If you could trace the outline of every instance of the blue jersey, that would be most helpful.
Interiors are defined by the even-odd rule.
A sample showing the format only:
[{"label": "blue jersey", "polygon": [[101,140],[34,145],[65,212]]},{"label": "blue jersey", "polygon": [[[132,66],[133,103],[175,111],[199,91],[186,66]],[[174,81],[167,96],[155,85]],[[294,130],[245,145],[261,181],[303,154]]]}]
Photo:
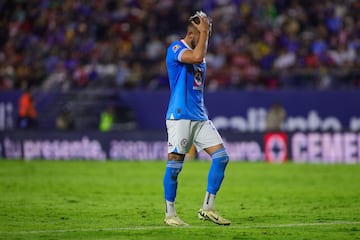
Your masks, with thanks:
[{"label": "blue jersey", "polygon": [[168,73],[171,93],[167,112],[166,119],[171,120],[185,119],[192,120],[207,120],[208,118],[205,108],[203,96],[206,67],[205,60],[200,64],[187,64],[180,61],[182,53],[187,50],[192,50],[183,40],[179,40],[172,43],[167,50],[166,65]]}]

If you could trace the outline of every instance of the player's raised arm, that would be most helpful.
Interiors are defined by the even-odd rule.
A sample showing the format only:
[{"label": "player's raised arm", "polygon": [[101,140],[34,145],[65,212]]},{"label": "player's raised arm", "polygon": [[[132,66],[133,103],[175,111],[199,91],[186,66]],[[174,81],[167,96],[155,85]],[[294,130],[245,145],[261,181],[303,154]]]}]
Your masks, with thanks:
[{"label": "player's raised arm", "polygon": [[187,33],[184,39],[185,41],[193,50],[189,50],[184,52],[181,57],[181,62],[192,64],[204,62],[203,61],[207,51],[208,41],[211,29],[211,22],[209,18],[205,15],[198,14],[193,16],[189,20],[189,24],[187,29]]}]

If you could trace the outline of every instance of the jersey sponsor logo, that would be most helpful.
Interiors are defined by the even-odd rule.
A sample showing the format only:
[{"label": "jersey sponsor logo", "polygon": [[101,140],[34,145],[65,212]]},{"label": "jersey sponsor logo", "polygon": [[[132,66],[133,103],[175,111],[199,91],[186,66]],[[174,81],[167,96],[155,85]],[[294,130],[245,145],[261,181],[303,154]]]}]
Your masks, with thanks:
[{"label": "jersey sponsor logo", "polygon": [[175,54],[179,48],[180,50],[180,45],[177,44],[173,46],[172,49],[172,50]]},{"label": "jersey sponsor logo", "polygon": [[201,90],[203,87],[203,72],[201,68],[199,67],[195,67],[194,76],[194,82],[193,89],[196,90]]}]

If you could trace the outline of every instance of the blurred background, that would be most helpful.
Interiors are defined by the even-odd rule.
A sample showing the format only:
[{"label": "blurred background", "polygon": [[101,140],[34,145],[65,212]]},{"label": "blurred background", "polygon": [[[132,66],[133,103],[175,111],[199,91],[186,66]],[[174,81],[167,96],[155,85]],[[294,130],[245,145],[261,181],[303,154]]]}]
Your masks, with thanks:
[{"label": "blurred background", "polygon": [[[166,159],[166,140],[165,115],[169,93],[165,61],[167,46],[173,41],[185,36],[187,19],[197,10],[204,10],[213,20],[213,30],[208,49],[205,101],[211,118],[229,143],[230,155],[236,160],[284,161],[290,159],[295,161],[334,162],[360,162],[360,20],[360,0],[181,0],[27,0],[0,0],[0,156],[7,158],[48,158],[63,159],[72,157],[90,159]],[[75,154],[81,149],[86,152],[90,147],[94,155]]]}]

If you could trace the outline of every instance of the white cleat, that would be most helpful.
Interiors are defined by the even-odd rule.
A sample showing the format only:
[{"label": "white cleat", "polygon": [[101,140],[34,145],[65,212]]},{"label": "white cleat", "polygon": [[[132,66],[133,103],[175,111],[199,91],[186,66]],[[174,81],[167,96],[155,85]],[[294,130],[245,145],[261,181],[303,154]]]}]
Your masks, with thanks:
[{"label": "white cleat", "polygon": [[189,224],[188,224],[183,221],[177,216],[169,216],[164,219],[164,223],[171,226],[189,226]]},{"label": "white cleat", "polygon": [[222,217],[215,209],[209,210],[205,210],[201,208],[198,212],[198,216],[200,220],[206,220],[210,221],[219,225],[230,225],[231,223],[232,222]]}]

